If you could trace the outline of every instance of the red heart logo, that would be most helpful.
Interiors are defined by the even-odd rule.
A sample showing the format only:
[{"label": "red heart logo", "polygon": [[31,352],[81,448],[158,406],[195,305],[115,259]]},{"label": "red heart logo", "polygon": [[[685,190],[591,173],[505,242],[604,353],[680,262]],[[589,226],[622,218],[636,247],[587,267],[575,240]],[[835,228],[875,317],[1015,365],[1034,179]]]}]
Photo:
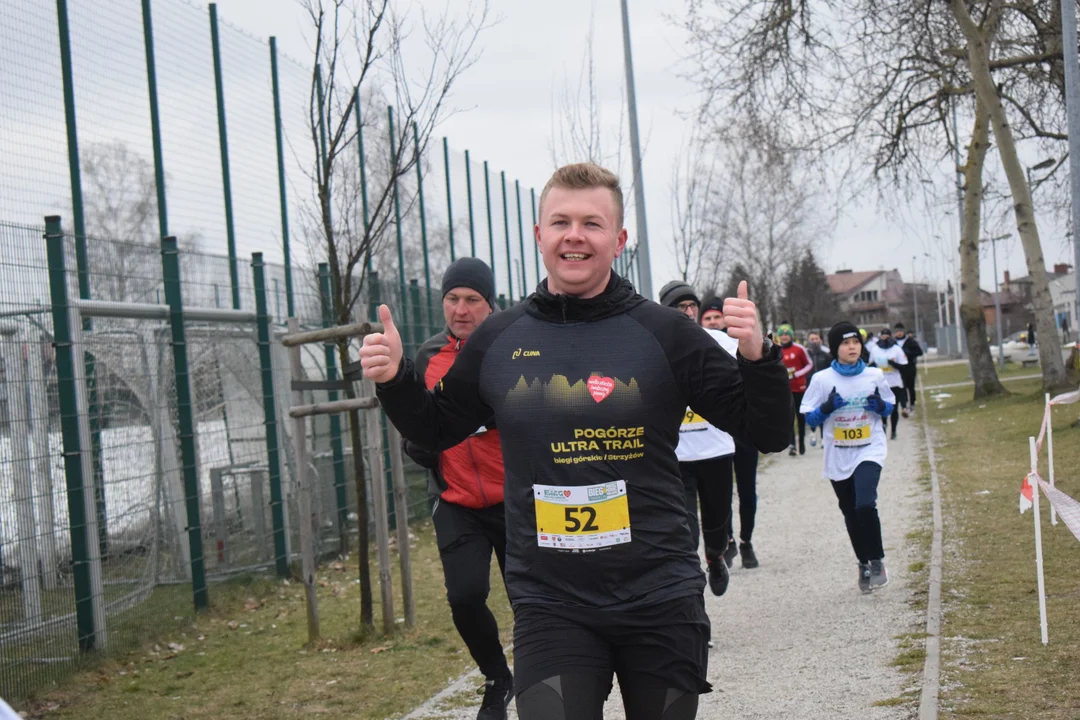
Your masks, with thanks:
[{"label": "red heart logo", "polygon": [[570,497],[572,493],[571,490],[567,489],[568,490],[564,490],[564,497]]},{"label": "red heart logo", "polygon": [[587,382],[587,389],[595,401],[599,403],[609,396],[614,389],[615,383],[613,379],[609,377],[591,376]]}]

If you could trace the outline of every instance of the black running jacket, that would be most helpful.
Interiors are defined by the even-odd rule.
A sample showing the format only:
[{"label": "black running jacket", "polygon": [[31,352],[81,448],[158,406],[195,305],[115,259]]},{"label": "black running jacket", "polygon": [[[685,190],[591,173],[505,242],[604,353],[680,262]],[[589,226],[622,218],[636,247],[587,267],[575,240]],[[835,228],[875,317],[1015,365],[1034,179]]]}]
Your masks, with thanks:
[{"label": "black running jacket", "polygon": [[473,333],[454,364],[433,391],[428,391],[407,357],[395,379],[376,388],[387,415],[404,437],[435,451],[453,447],[494,415],[501,434],[505,468],[505,500],[507,535],[506,586],[512,603],[549,603],[621,610],[652,605],[703,591],[704,577],[688,523],[675,449],[687,407],[720,429],[745,438],[763,452],[781,452],[789,443],[794,412],[788,378],[776,345],[758,363],[732,357],[686,315],[644,299],[628,282],[613,273],[604,293],[589,300],[549,293],[545,281],[525,302],[486,319]]}]

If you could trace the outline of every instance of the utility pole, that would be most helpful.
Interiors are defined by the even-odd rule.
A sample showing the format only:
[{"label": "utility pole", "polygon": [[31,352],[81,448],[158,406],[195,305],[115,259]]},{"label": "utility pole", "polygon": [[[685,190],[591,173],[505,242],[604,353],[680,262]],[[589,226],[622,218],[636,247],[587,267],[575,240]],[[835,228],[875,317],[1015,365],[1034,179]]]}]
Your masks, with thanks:
[{"label": "utility pole", "polygon": [[[964,208],[963,195],[963,174],[961,169],[959,151],[959,140],[956,107],[956,102],[951,103],[953,131],[954,135],[953,151],[955,167],[956,182],[957,212],[960,242],[963,243],[964,223],[963,212]],[[960,307],[960,294],[961,290],[959,274],[959,270],[957,267],[956,282],[954,289],[954,297],[957,351],[960,357],[964,357],[963,331]]]},{"label": "utility pole", "polygon": [[1080,327],[1080,238],[1080,156],[1080,68],[1078,62],[1076,7],[1076,0],[1061,0],[1062,31],[1069,146],[1069,167],[1074,260],[1074,272],[1076,291],[1074,302],[1073,327]]},{"label": "utility pole", "polygon": [[914,332],[917,339],[920,335],[919,328],[919,317],[917,299],[916,266],[916,256],[912,256],[912,285],[911,283],[913,300],[914,324]]},{"label": "utility pole", "polygon": [[990,238],[985,238],[984,241],[990,242],[992,246],[993,268],[995,288],[995,309],[997,342],[999,350],[999,365],[1003,370],[1005,366],[1005,359],[1003,347],[1003,338],[1000,301],[1001,285],[998,280],[998,270],[996,252],[996,241],[1007,238],[1009,235],[1001,235]]},{"label": "utility pole", "polygon": [[634,80],[627,0],[621,0],[624,58],[626,77],[631,150],[634,181],[635,203],[640,284],[639,291],[644,297],[652,299],[652,287],[651,264],[647,230],[644,188]]}]

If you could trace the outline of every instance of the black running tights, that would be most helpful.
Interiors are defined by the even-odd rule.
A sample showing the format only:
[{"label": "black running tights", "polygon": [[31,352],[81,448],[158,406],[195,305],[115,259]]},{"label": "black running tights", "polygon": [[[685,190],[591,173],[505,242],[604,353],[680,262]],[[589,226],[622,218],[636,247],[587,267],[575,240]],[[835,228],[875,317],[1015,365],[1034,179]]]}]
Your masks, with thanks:
[{"label": "black running tights", "polygon": [[[519,720],[603,720],[603,707],[612,687],[611,676],[585,673],[555,675],[524,690],[517,697],[517,708]],[[659,686],[648,676],[620,677],[620,686],[627,720],[692,720],[697,717],[698,694]]]}]

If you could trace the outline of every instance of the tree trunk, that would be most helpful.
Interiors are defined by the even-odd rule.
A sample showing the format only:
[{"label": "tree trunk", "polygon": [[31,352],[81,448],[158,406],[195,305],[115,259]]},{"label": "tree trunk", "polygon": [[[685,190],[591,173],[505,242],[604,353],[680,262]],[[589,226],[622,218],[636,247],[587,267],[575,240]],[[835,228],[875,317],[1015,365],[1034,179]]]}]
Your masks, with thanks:
[{"label": "tree trunk", "polygon": [[998,377],[988,341],[985,316],[982,310],[979,283],[979,237],[981,229],[982,181],[985,158],[989,148],[989,120],[985,105],[977,99],[975,123],[964,169],[964,207],[963,234],[960,241],[961,273],[961,314],[967,341],[970,370],[974,383],[974,399],[1007,393]]},{"label": "tree trunk", "polygon": [[1024,169],[1018,158],[1015,142],[1006,114],[989,68],[989,49],[985,38],[967,10],[964,0],[950,0],[952,10],[967,40],[968,61],[978,100],[986,107],[998,147],[999,155],[1009,183],[1018,232],[1021,238],[1032,283],[1032,303],[1039,342],[1038,347],[1044,388],[1048,390],[1066,387],[1067,381],[1061,350],[1061,345],[1054,320],[1044,258]]},{"label": "tree trunk", "polygon": [[[357,549],[361,607],[360,611],[362,627],[374,629],[372,584],[371,582],[367,508],[367,492],[364,465],[364,456],[359,411],[353,410],[348,413],[350,438],[352,449],[355,487],[357,499],[358,532]],[[338,343],[339,357],[342,373],[351,361],[347,340]],[[345,395],[349,399],[355,399],[357,395],[353,383],[346,383]]]}]

